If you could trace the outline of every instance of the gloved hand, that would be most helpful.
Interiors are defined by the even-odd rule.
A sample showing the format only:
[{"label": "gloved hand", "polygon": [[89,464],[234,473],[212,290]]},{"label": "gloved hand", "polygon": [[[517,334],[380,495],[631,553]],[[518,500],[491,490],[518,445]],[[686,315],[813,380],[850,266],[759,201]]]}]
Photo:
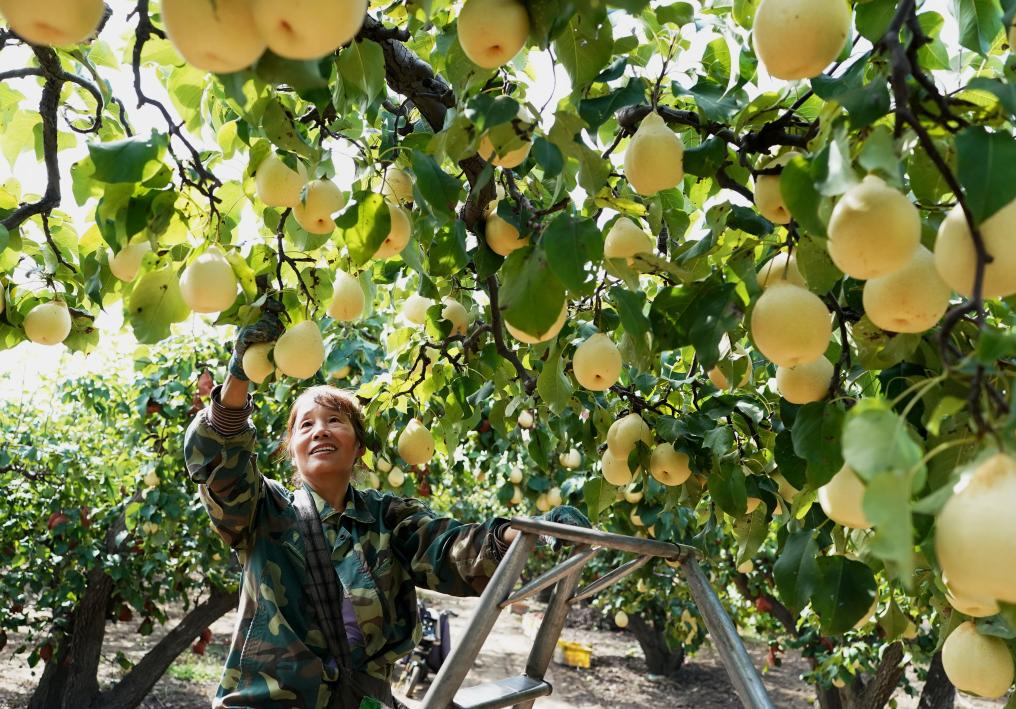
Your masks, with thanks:
[{"label": "gloved hand", "polygon": [[268,299],[262,307],[262,314],[258,321],[239,330],[235,340],[233,352],[228,367],[230,375],[245,382],[249,379],[243,370],[242,363],[244,354],[250,345],[257,343],[273,342],[279,338],[286,329],[278,316],[284,309],[280,302]]},{"label": "gloved hand", "polygon": [[[567,505],[560,505],[534,518],[538,520],[587,528],[591,528],[590,520],[575,507]],[[547,545],[552,545],[553,550],[557,551],[565,544],[572,544],[572,542],[548,536],[541,535],[540,542]]]}]

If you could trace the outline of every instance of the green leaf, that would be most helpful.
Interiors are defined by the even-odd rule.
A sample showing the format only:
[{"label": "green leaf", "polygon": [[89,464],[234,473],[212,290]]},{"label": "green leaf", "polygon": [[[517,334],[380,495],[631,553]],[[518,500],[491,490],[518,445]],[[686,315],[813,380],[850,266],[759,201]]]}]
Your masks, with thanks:
[{"label": "green leaf", "polygon": [[792,431],[793,448],[796,454],[807,462],[806,472],[809,484],[815,489],[828,482],[843,465],[840,442],[844,416],[843,410],[838,404],[827,402],[817,402],[803,405],[797,412]]},{"label": "green leaf", "polygon": [[315,156],[315,150],[305,142],[290,116],[279,100],[273,99],[266,106],[261,122],[262,127],[271,142],[281,148],[310,158]]},{"label": "green leaf", "polygon": [[162,154],[168,144],[166,136],[153,131],[148,138],[135,137],[123,140],[104,143],[88,143],[89,155],[95,168],[93,179],[108,183],[125,183],[140,182],[155,174],[161,167]]},{"label": "green leaf", "polygon": [[906,472],[921,462],[922,450],[909,434],[906,423],[894,412],[888,409],[886,403],[870,399],[852,409],[846,419],[842,439],[843,456],[847,464],[862,478],[869,481],[881,473],[888,471]]},{"label": "green leaf", "polygon": [[341,50],[336,61],[336,67],[345,85],[355,87],[365,95],[367,104],[371,104],[385,89],[385,60],[381,44],[371,41],[354,41]]},{"label": "green leaf", "polygon": [[527,3],[530,19],[530,38],[542,49],[547,49],[551,41],[559,35],[566,27],[580,5],[576,0],[532,0]]},{"label": "green leaf", "polygon": [[560,414],[566,407],[569,399],[575,390],[570,379],[564,374],[562,366],[562,348],[555,339],[537,380],[537,390],[542,400],[548,404],[553,413]]},{"label": "green leaf", "polygon": [[878,42],[886,32],[889,26],[896,9],[896,0],[871,0],[867,2],[857,4],[855,8],[855,23],[858,33],[874,44]]},{"label": "green leaf", "polygon": [[817,572],[813,591],[811,595],[812,605],[820,619],[823,634],[838,635],[849,630],[866,615],[876,598],[877,586],[872,570],[863,563],[840,556],[818,557],[816,561]]},{"label": "green leaf", "polygon": [[[745,484],[745,477],[738,465],[724,463],[708,477],[708,488],[712,499],[721,510],[732,516],[737,517],[745,514],[747,499],[747,492]],[[716,430],[727,430],[722,428]]]},{"label": "green leaf", "polygon": [[791,430],[784,429],[777,434],[774,449],[774,459],[778,469],[785,479],[798,489],[803,489],[807,483],[807,477],[806,473],[807,461],[795,454]]},{"label": "green leaf", "polygon": [[695,10],[693,6],[686,2],[674,2],[660,6],[656,10],[656,16],[661,25],[672,24],[678,27],[694,22]]},{"label": "green leaf", "polygon": [[572,17],[566,29],[554,42],[555,54],[570,76],[574,90],[578,90],[590,83],[609,62],[612,55],[613,41],[610,22],[606,21],[605,12],[590,9]]},{"label": "green leaf", "polygon": [[616,488],[608,483],[602,478],[598,476],[587,480],[583,486],[583,496],[588,517],[594,521],[615,501]]},{"label": "green leaf", "polygon": [[807,235],[800,239],[796,250],[797,262],[810,290],[821,295],[829,292],[843,277],[843,273],[836,267],[828,253],[826,241]]},{"label": "green leaf", "polygon": [[501,271],[502,277],[500,304],[504,318],[515,327],[527,333],[545,333],[557,319],[565,300],[565,287],[551,270],[546,253],[541,248],[523,248],[515,251],[506,259]]},{"label": "green leaf", "polygon": [[301,96],[318,98],[317,94],[321,94],[326,100],[328,95],[328,85],[327,76],[322,73],[322,62],[317,60],[310,61],[287,59],[279,56],[267,49],[255,64],[254,70],[256,75],[268,83],[274,85],[285,85],[291,87],[298,92]]},{"label": "green leaf", "polygon": [[547,226],[542,235],[541,246],[545,251],[551,270],[573,295],[591,295],[596,284],[594,277],[596,266],[602,261],[604,235],[593,220],[577,218],[572,214],[565,212],[556,217]]},{"label": "green leaf", "polygon": [[875,476],[867,483],[863,501],[864,515],[874,526],[874,535],[871,539],[869,549],[880,558],[901,582],[908,587],[913,583],[914,563],[912,517],[910,507],[911,499],[912,475],[902,472],[884,472]]},{"label": "green leaf", "polygon": [[647,86],[644,80],[639,78],[629,80],[625,87],[615,90],[608,94],[590,99],[584,99],[579,102],[578,110],[579,114],[588,125],[590,131],[594,131],[620,109],[627,106],[635,105],[645,102]]},{"label": "green leaf", "polygon": [[1016,197],[1016,139],[1002,132],[988,133],[983,127],[971,126],[959,132],[955,140],[958,157],[957,177],[964,190],[965,195],[976,224],[980,225]]},{"label": "green leaf", "polygon": [[131,324],[135,336],[142,344],[153,344],[169,336],[171,323],[183,321],[189,315],[190,311],[183,299],[177,275],[172,268],[166,267],[144,274],[134,287],[127,303],[126,316]]},{"label": "green leaf", "polygon": [[739,566],[743,562],[753,559],[768,535],[767,513],[763,506],[759,505],[752,514],[737,518],[732,525],[735,537],[738,541],[738,549],[736,562]]},{"label": "green leaf", "polygon": [[466,247],[466,231],[465,224],[460,220],[456,220],[452,225],[441,228],[435,235],[427,252],[429,268],[429,273],[434,276],[449,276],[459,273],[468,263],[468,255]]},{"label": "green leaf", "polygon": [[659,349],[678,349],[689,345],[694,347],[701,365],[707,369],[712,367],[719,358],[719,343],[722,337],[740,321],[742,313],[742,305],[734,284],[725,283],[714,277],[705,281],[693,283],[683,287],[671,287],[661,290],[653,301],[649,314],[655,340]]},{"label": "green leaf", "polygon": [[433,157],[418,150],[413,150],[411,158],[413,173],[415,177],[414,194],[418,193],[435,218],[441,223],[454,218],[456,207],[459,203],[462,186],[460,181],[444,172]]},{"label": "green leaf", "polygon": [[374,193],[360,193],[354,196],[354,200],[335,221],[340,237],[347,247],[354,263],[358,266],[365,264],[370,259],[387,237],[391,229],[391,217],[388,205],[381,195]]},{"label": "green leaf", "polygon": [[535,160],[543,169],[545,177],[549,179],[559,175],[564,166],[564,157],[560,149],[555,145],[541,136],[536,136],[533,142],[532,155]]},{"label": "green leaf", "polygon": [[786,165],[782,171],[780,179],[780,190],[786,206],[794,218],[804,230],[813,235],[821,237],[826,237],[826,229],[824,221],[819,217],[819,206],[823,197],[816,188],[808,161],[800,155]]},{"label": "green leaf", "polygon": [[998,0],[952,0],[953,10],[959,24],[960,32],[960,45],[984,56],[988,54],[995,38],[1002,29],[1002,12]]},{"label": "green leaf", "polygon": [[811,531],[800,531],[789,534],[779,556],[773,566],[773,576],[780,599],[791,611],[798,612],[806,606],[811,598],[818,579],[818,567],[816,562],[819,556],[819,549]]},{"label": "green leaf", "polygon": [[724,163],[727,157],[726,142],[712,135],[699,145],[685,150],[683,161],[684,170],[688,174],[704,177],[712,177]]},{"label": "green leaf", "polygon": [[973,90],[985,91],[996,96],[1005,110],[1012,116],[1016,116],[1016,84],[986,77],[978,77],[971,80],[967,88]]},{"label": "green leaf", "polygon": [[828,101],[836,101],[847,111],[851,127],[857,129],[866,127],[890,111],[891,105],[888,83],[885,77],[877,74],[870,77],[864,76],[870,63],[866,61],[857,61],[844,75],[837,77],[822,75],[811,80],[812,86],[817,96]]}]

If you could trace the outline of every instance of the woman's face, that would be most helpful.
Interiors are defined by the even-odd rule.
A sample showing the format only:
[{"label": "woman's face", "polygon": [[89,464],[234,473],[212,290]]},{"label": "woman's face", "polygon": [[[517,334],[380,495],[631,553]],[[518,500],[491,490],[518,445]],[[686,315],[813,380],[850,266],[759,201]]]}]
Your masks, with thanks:
[{"label": "woman's face", "polygon": [[364,452],[358,441],[353,427],[344,413],[319,404],[309,398],[299,403],[291,437],[290,451],[297,470],[305,477],[311,479],[337,475],[350,476],[354,463]]}]

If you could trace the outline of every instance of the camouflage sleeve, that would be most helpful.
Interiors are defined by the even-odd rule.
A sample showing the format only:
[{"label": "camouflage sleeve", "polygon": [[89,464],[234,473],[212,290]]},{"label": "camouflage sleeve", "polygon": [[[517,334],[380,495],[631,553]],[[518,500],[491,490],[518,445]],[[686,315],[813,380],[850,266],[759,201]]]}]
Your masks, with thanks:
[{"label": "camouflage sleeve", "polygon": [[254,428],[249,422],[243,431],[234,435],[223,436],[212,427],[209,421],[209,409],[204,409],[196,415],[187,430],[184,443],[185,462],[190,479],[199,484],[199,493],[216,531],[231,548],[244,549],[262,487],[262,477],[257,469],[254,448],[256,436]]},{"label": "camouflage sleeve", "polygon": [[418,499],[387,496],[384,512],[385,526],[391,530],[390,543],[395,555],[411,574],[415,585],[451,595],[461,596],[478,595],[482,592],[503,555],[496,539],[498,529],[508,523],[506,519],[492,518],[483,523],[465,524],[449,517],[439,517]]}]

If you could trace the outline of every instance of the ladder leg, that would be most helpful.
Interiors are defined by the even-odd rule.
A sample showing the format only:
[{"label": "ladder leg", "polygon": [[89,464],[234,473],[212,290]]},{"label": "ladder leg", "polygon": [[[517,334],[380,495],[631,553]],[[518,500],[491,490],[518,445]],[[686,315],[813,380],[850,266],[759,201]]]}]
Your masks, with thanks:
[{"label": "ladder leg", "polygon": [[524,569],[527,560],[537,540],[537,534],[520,533],[512,543],[481,596],[476,610],[461,640],[454,645],[450,654],[443,663],[421,704],[421,709],[444,709],[450,705],[473,665],[500,612],[499,604],[508,596]]},{"label": "ladder leg", "polygon": [[694,558],[688,558],[682,562],[681,569],[694,600],[705,621],[711,639],[720,657],[742,705],[748,709],[773,709],[774,705],[768,695],[759,673],[753,664],[732,621]]}]

